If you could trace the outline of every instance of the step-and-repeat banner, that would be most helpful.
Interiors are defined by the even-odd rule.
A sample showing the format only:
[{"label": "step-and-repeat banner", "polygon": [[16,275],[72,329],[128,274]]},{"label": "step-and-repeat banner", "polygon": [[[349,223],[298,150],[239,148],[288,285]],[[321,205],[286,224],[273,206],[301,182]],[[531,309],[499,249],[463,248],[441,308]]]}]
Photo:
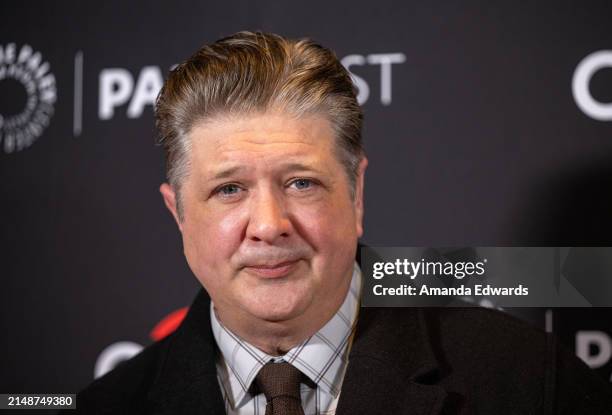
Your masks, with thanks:
[{"label": "step-and-repeat banner", "polygon": [[[364,142],[370,162],[366,178],[365,244],[376,246],[612,246],[612,5],[606,1],[583,3],[564,1],[497,5],[484,1],[439,4],[386,1],[234,1],[108,2],[20,2],[0,5],[0,282],[0,392],[74,392],[175,328],[199,287],[185,262],[178,232],[157,191],[164,177],[162,149],[155,145],[152,105],[169,69],[201,45],[240,30],[265,30],[291,37],[310,37],[333,49],[353,76],[365,113]],[[508,311],[557,335],[606,380],[612,377],[612,311],[602,308],[516,308]]]}]

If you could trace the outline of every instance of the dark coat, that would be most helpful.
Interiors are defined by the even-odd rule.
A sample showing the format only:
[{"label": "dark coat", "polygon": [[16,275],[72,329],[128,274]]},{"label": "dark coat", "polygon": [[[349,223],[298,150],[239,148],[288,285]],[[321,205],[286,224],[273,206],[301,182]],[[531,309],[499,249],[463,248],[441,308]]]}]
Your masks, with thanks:
[{"label": "dark coat", "polygon": [[[499,312],[478,308],[361,308],[355,338],[350,353],[349,362],[336,414],[408,414],[415,415],[456,414],[612,414],[612,388],[572,355],[561,349],[553,337]],[[211,329],[209,311],[210,299],[203,289],[198,295],[180,327],[168,337],[150,346],[130,360],[94,382],[77,396],[77,413],[88,414],[224,414],[224,404],[216,376],[215,360],[218,352]]]}]

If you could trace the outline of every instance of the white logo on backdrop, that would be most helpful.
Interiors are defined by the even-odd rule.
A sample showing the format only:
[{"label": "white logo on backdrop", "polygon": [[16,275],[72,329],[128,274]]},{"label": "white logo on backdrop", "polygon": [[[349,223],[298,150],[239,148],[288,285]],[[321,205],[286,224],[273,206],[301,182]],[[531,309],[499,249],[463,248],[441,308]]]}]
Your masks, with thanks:
[{"label": "white logo on backdrop", "polygon": [[109,372],[113,369],[120,363],[128,360],[138,354],[143,348],[141,345],[130,341],[123,341],[114,343],[104,349],[96,361],[94,371],[94,380]]},{"label": "white logo on backdrop", "polygon": [[378,54],[370,54],[366,56],[357,54],[349,55],[342,58],[341,62],[350,73],[354,84],[358,89],[358,94],[357,99],[360,105],[364,104],[368,101],[370,94],[370,88],[368,82],[362,77],[351,72],[351,67],[355,66],[372,65],[380,65],[380,102],[384,105],[390,105],[392,101],[392,65],[404,63],[407,59],[404,53],[380,53]]},{"label": "white logo on backdrop", "polygon": [[[588,366],[594,369],[603,367],[609,363],[612,359],[612,339],[606,332],[591,330],[579,331],[576,333],[575,344],[576,355],[581,358]],[[610,376],[610,382],[612,382],[612,373]]]},{"label": "white logo on backdrop", "polygon": [[603,103],[596,100],[592,95],[589,89],[590,82],[595,73],[604,68],[612,68],[612,50],[601,50],[588,55],[579,63],[573,75],[572,84],[572,92],[577,106],[588,116],[594,119],[602,121],[612,121],[612,103]]},{"label": "white logo on backdrop", "polygon": [[[99,120],[111,120],[115,115],[115,110],[127,104],[125,112],[127,118],[132,119],[140,118],[146,105],[152,106],[155,102],[157,95],[163,84],[163,75],[159,66],[144,66],[136,77],[126,68],[104,68],[99,75],[98,114]],[[344,57],[341,62],[346,67],[359,91],[357,98],[361,105],[365,104],[370,98],[370,84],[378,82],[380,91],[380,104],[387,106],[392,103],[392,65],[402,64],[407,60],[404,53],[376,53],[378,54],[361,55],[355,54]],[[368,80],[351,72],[351,68],[368,65],[380,67],[380,74],[377,80]]]},{"label": "white logo on backdrop", "polygon": [[23,88],[27,97],[24,108],[15,108],[14,113],[0,114],[0,143],[5,153],[11,153],[29,147],[42,133],[49,123],[54,111],[53,106],[57,99],[56,82],[54,75],[49,72],[50,66],[48,62],[44,62],[41,53],[33,50],[30,45],[25,44],[18,51],[14,42],[4,46],[0,45],[0,92],[11,80],[18,82]]},{"label": "white logo on backdrop", "polygon": [[158,66],[147,66],[142,68],[136,82],[134,88],[134,79],[131,73],[127,69],[119,68],[108,68],[101,71],[99,77],[99,98],[98,115],[100,119],[105,120],[113,118],[115,108],[125,104],[129,101],[127,112],[128,118],[138,118],[142,115],[145,105],[153,105],[158,94],[163,84],[163,78],[161,70]]}]

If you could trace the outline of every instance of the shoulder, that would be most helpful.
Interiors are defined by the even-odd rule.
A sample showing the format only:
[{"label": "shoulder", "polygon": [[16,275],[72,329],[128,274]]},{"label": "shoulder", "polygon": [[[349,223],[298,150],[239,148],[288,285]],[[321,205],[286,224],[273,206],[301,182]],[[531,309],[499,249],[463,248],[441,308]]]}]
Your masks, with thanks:
[{"label": "shoulder", "polygon": [[[210,301],[204,290],[200,290],[184,319],[176,330],[163,339],[147,347],[140,353],[92,383],[77,395],[77,414],[125,413],[130,415],[153,413],[155,409],[170,403],[179,404],[197,404],[205,408],[210,401],[212,405],[218,405],[219,401],[216,373],[216,344],[213,338],[209,315]],[[177,398],[186,392],[192,393],[184,402]],[[210,393],[205,396],[201,393],[204,387]],[[198,393],[192,392],[198,388]]]},{"label": "shoulder", "polygon": [[495,310],[476,307],[424,309],[422,313],[432,347],[440,359],[447,362],[463,373],[477,376],[486,383],[511,382],[532,383],[536,378],[538,382],[544,379],[548,368],[554,365],[555,351],[558,345],[553,337],[541,330],[505,313]]},{"label": "shoulder", "polygon": [[518,400],[544,403],[544,409],[558,413],[602,413],[612,408],[612,387],[560,343],[555,336],[505,313],[495,310],[468,307],[464,308],[423,309],[424,319],[428,328],[431,343],[441,359],[475,389],[474,395],[495,396],[500,400],[511,396]]},{"label": "shoulder", "polygon": [[458,308],[431,308],[422,310],[422,314],[430,336],[433,342],[438,343],[443,347],[458,352],[471,353],[479,351],[486,355],[511,348],[518,352],[524,350],[523,356],[528,355],[539,355],[545,352],[551,345],[552,337],[542,330],[504,312],[480,307],[462,307]]},{"label": "shoulder", "polygon": [[84,389],[77,394],[77,413],[89,414],[106,413],[143,413],[148,394],[152,384],[158,375],[168,345],[172,340],[173,334],[166,338],[147,347],[131,359],[121,363],[114,369],[103,376],[95,380]]}]

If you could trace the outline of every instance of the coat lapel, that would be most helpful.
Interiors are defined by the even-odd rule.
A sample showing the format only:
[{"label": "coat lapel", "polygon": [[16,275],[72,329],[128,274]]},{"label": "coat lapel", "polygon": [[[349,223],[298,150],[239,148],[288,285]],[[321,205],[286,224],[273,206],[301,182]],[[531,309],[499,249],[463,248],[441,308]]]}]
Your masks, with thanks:
[{"label": "coat lapel", "polygon": [[430,343],[428,334],[422,311],[415,308],[394,309],[390,308],[361,308],[355,336],[349,356],[349,362],[343,384],[337,411],[337,415],[383,413],[425,415],[434,415],[442,412],[447,395],[443,388],[435,384],[438,371],[438,363]]},{"label": "coat lapel", "polygon": [[182,324],[170,340],[163,362],[148,396],[150,404],[147,413],[159,415],[164,414],[172,415],[187,414],[224,414],[225,410],[219,385],[217,380],[215,363],[217,352],[210,322],[210,300],[205,291],[201,290],[196,298]]}]

